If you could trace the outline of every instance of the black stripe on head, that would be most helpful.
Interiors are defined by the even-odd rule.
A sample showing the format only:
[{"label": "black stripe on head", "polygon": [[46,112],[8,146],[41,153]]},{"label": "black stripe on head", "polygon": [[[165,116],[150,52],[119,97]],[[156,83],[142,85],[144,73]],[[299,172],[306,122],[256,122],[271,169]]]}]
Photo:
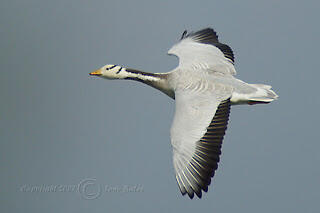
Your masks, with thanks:
[{"label": "black stripe on head", "polygon": [[109,70],[114,68],[118,65],[114,65],[111,67],[107,67],[106,70]]},{"label": "black stripe on head", "polygon": [[118,74],[121,72],[122,68],[121,66],[120,69],[115,73]]}]

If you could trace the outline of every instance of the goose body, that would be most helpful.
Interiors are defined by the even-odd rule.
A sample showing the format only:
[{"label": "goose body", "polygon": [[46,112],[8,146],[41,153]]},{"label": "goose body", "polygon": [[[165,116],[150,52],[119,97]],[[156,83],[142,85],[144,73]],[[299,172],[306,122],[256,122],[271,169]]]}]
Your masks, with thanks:
[{"label": "goose body", "polygon": [[265,103],[269,103],[279,97],[271,90],[271,86],[260,84],[248,84],[234,77],[236,73],[234,66],[234,56],[231,48],[227,45],[219,42],[216,32],[212,28],[207,28],[196,32],[188,34],[184,32],[179,42],[172,47],[167,53],[179,57],[179,64],[177,68],[167,73],[148,73],[115,65],[106,65],[94,72],[89,74],[108,79],[120,79],[135,80],[149,85],[161,91],[176,101],[175,114],[170,132],[173,151],[173,163],[176,175],[176,179],[180,190],[183,195],[188,194],[190,198],[193,198],[195,193],[200,199],[203,191],[207,192],[208,188],[217,168],[220,158],[222,141],[227,127],[231,105]]}]

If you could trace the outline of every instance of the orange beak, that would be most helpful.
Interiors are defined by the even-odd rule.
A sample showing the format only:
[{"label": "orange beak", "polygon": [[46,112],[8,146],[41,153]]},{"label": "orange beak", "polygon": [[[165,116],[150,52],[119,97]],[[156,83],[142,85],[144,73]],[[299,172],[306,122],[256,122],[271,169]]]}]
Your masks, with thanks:
[{"label": "orange beak", "polygon": [[102,74],[100,70],[96,70],[96,71],[89,73],[89,75],[97,76],[101,76]]}]

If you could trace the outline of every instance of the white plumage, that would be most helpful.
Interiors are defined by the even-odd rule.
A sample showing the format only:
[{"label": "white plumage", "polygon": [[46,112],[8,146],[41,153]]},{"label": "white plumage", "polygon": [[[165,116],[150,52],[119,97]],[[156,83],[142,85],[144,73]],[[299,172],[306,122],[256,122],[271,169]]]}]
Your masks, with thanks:
[{"label": "white plumage", "polygon": [[188,34],[184,32],[181,40],[168,51],[168,54],[176,55],[179,59],[179,66],[171,72],[165,73],[149,73],[114,65],[107,65],[90,74],[109,79],[125,79],[136,80],[147,84],[163,92],[176,101],[175,114],[171,130],[171,142],[173,150],[173,163],[176,175],[177,182],[182,194],[188,194],[190,198],[194,198],[194,192],[198,197],[202,197],[202,190],[207,191],[212,178],[217,168],[220,158],[222,142],[227,126],[229,115],[231,105],[246,104],[268,103],[279,97],[271,90],[271,86],[260,84],[249,84],[235,78],[234,57],[232,50],[228,45],[220,43],[217,35],[213,29],[207,28],[194,33]]}]

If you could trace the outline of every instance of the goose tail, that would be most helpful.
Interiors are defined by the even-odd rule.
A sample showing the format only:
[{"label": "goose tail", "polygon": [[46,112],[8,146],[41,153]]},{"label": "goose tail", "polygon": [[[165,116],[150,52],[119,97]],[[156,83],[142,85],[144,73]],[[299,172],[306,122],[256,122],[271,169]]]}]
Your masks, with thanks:
[{"label": "goose tail", "polygon": [[231,101],[233,105],[244,104],[254,105],[255,104],[266,104],[271,102],[277,99],[279,96],[273,91],[271,86],[270,85],[260,84],[250,84],[248,85],[256,89],[254,92],[250,93],[243,94],[235,92],[234,92],[232,96]]}]

